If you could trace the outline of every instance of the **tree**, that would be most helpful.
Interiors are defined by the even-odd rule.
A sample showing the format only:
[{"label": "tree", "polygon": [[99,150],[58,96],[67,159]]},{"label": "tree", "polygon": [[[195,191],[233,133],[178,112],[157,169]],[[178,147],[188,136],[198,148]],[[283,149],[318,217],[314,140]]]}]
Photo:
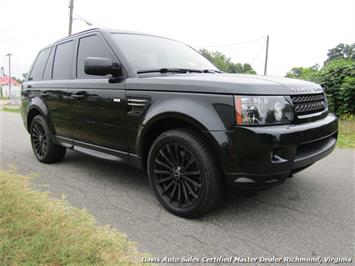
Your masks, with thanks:
[{"label": "tree", "polygon": [[318,77],[319,71],[319,66],[317,63],[316,65],[309,67],[295,67],[290,70],[286,75],[286,77],[292,78],[296,78],[306,80],[314,81],[316,82]]},{"label": "tree", "polygon": [[229,57],[218,51],[210,51],[206,49],[202,49],[201,48],[200,53],[212,63],[220,70],[224,72],[233,73],[241,73],[252,74],[256,74],[256,72],[252,67],[251,65],[247,63],[243,64],[239,63],[233,63]]},{"label": "tree", "polygon": [[327,55],[328,57],[326,61],[325,60],[325,64],[332,60],[332,59],[339,58],[345,58],[354,59],[355,61],[355,43],[348,45],[350,44],[339,43],[335,48],[329,49]]},{"label": "tree", "polygon": [[256,74],[256,72],[252,67],[251,65],[247,63],[243,64],[237,63],[230,63],[229,67],[229,71],[227,72],[234,73],[241,73],[252,74]]}]

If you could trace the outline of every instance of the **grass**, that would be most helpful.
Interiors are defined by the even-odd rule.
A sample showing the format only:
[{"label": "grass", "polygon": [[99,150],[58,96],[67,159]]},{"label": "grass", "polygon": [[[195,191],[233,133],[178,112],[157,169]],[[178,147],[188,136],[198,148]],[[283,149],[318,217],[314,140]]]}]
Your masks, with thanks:
[{"label": "grass", "polygon": [[339,119],[339,132],[338,137],[337,146],[341,148],[355,148],[355,116],[351,115],[346,116],[340,118],[342,119]]},{"label": "grass", "polygon": [[28,187],[29,177],[23,176],[11,171],[0,171],[0,265],[126,265],[139,264],[143,255],[138,253],[132,243],[127,240],[123,235],[107,226],[101,226],[97,225],[94,218],[87,211],[72,207],[65,200],[56,200],[49,198],[47,193],[34,191]]},{"label": "grass", "polygon": [[20,108],[18,107],[10,107],[12,108],[6,107],[4,107],[0,110],[2,111],[9,112],[18,113],[20,112]]}]

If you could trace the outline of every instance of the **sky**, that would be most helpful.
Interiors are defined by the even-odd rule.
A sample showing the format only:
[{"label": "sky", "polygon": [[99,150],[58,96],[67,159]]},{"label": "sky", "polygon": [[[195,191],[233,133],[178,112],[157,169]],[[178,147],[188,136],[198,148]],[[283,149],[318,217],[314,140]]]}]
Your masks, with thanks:
[{"label": "sky", "polygon": [[[146,32],[172,38],[186,43],[198,49],[204,47],[213,51],[221,51],[235,62],[251,64],[258,74],[263,74],[265,55],[266,34],[270,36],[268,75],[283,76],[294,66],[311,66],[318,63],[322,65],[326,58],[327,51],[342,42],[350,44],[355,42],[355,0],[243,0],[131,0],[127,1],[117,0],[74,0],[74,12],[73,33],[90,28],[82,19],[86,20],[97,26],[113,29]],[[38,51],[45,46],[68,34],[69,0],[0,0],[0,65],[8,74],[8,60],[7,53],[12,53],[12,75],[18,77],[27,72]]]}]

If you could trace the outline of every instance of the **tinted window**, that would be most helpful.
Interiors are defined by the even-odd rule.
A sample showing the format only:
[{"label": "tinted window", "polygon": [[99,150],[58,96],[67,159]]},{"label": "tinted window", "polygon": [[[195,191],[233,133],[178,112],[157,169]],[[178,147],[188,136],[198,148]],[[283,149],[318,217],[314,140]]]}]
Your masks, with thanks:
[{"label": "tinted window", "polygon": [[182,43],[164,38],[145,35],[133,34],[114,34],[111,35],[116,42],[121,51],[136,70],[137,72],[147,70],[152,70],[164,68],[181,68],[201,70],[210,69],[216,70],[216,67],[199,53],[190,47]]},{"label": "tinted window", "polygon": [[94,57],[109,58],[113,60],[113,61],[117,61],[114,57],[112,52],[105,41],[98,36],[97,35],[93,35],[93,36],[84,37],[79,40],[79,46],[77,62],[77,77],[88,77],[93,75],[89,75],[85,74],[84,69],[84,63],[86,58],[89,57]]},{"label": "tinted window", "polygon": [[53,79],[67,79],[71,78],[72,67],[73,45],[73,41],[70,41],[65,43],[57,45],[55,55],[53,69]]},{"label": "tinted window", "polygon": [[44,71],[43,80],[48,80],[52,78],[52,74],[53,62],[54,57],[55,49],[52,49],[51,53],[50,54]]},{"label": "tinted window", "polygon": [[50,47],[46,49],[42,50],[39,54],[34,65],[30,75],[29,80],[42,80],[42,78],[44,70],[48,57],[50,51]]}]

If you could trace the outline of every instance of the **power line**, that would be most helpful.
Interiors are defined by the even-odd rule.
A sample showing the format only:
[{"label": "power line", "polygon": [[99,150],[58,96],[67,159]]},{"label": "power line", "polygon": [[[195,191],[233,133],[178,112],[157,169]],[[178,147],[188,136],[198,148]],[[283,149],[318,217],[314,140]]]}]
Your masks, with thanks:
[{"label": "power line", "polygon": [[265,46],[265,44],[264,42],[260,48],[251,62],[252,65],[259,56],[261,52]]},{"label": "power line", "polygon": [[107,28],[107,27],[101,24],[97,23],[96,22],[83,17],[78,15],[79,14],[74,13],[73,16],[73,20],[80,20],[84,22],[89,26],[96,26],[102,28]]},{"label": "power line", "polygon": [[264,37],[260,37],[258,38],[239,42],[235,42],[226,44],[214,45],[193,45],[194,47],[198,47],[213,48],[228,47],[233,46],[242,45],[258,41],[266,38]]}]

